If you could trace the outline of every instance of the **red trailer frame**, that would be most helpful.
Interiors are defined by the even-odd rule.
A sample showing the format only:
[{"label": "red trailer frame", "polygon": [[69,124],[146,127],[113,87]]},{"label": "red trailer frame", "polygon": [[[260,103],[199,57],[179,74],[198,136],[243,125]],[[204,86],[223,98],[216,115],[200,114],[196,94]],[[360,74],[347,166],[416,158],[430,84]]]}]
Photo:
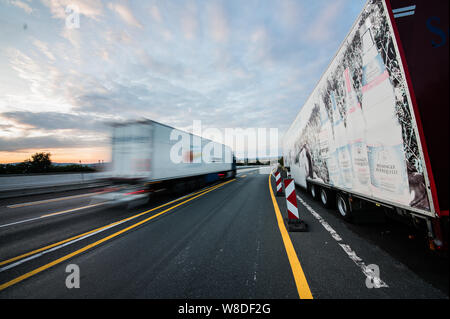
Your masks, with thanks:
[{"label": "red trailer frame", "polygon": [[[441,241],[442,245],[437,244],[437,248],[448,248],[448,218],[449,214],[448,201],[448,147],[449,143],[448,132],[448,111],[449,107],[448,90],[448,47],[448,11],[449,1],[434,1],[432,6],[429,1],[421,0],[385,0],[386,5],[394,32],[407,82],[425,161],[433,203],[437,217],[433,222],[433,226],[436,238]],[[447,32],[446,39],[442,39],[439,52],[436,53],[430,38],[428,45],[419,40],[427,39],[427,34],[423,32],[412,32],[421,28],[425,31],[428,23],[433,17],[441,22]],[[411,71],[409,66],[413,66],[417,63],[426,63],[430,61],[430,65],[435,66],[437,58],[442,62],[441,69],[447,72],[446,77],[439,78],[439,85],[435,88],[425,81],[437,76],[441,70],[429,69],[428,74]],[[434,156],[430,156],[430,151],[427,141],[437,139],[445,149],[434,150]],[[427,93],[433,92],[433,96],[419,96],[420,104],[415,91],[418,87],[422,87],[424,84],[429,87]],[[436,97],[441,106],[438,110],[434,109],[430,110],[429,100]],[[429,122],[425,133],[422,119],[425,113]],[[428,16],[433,9],[442,16],[438,17]],[[444,124],[434,126],[429,123],[434,122]],[[438,176],[438,184],[434,178]],[[393,13],[397,11],[397,16]],[[445,35],[445,30],[441,33]],[[410,77],[412,73],[414,78]]]}]

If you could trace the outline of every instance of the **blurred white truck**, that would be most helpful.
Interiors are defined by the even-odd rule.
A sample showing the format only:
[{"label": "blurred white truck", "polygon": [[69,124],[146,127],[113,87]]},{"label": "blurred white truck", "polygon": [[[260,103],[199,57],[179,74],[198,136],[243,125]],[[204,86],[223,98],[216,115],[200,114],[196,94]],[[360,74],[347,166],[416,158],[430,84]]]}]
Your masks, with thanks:
[{"label": "blurred white truck", "polygon": [[112,160],[110,178],[114,185],[101,195],[96,196],[95,200],[108,200],[112,202],[128,202],[138,200],[147,200],[150,194],[163,190],[178,192],[190,191],[216,181],[236,176],[236,160],[230,147],[174,128],[151,120],[143,120],[112,125],[112,137],[111,142]]}]

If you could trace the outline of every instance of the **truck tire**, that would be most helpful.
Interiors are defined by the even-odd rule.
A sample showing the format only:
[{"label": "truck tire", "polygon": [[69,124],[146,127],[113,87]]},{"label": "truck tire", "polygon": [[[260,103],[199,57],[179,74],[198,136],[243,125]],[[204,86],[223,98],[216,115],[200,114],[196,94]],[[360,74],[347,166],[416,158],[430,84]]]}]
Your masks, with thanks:
[{"label": "truck tire", "polygon": [[319,187],[313,184],[310,184],[310,193],[313,199],[318,200],[319,196]]},{"label": "truck tire", "polygon": [[326,208],[331,208],[334,206],[334,202],[335,198],[333,195],[331,190],[321,187],[320,190],[320,198],[322,205]]},{"label": "truck tire", "polygon": [[343,219],[347,221],[351,221],[352,219],[352,215],[348,198],[349,197],[342,193],[337,192],[336,197],[336,202],[337,210],[339,214]]}]

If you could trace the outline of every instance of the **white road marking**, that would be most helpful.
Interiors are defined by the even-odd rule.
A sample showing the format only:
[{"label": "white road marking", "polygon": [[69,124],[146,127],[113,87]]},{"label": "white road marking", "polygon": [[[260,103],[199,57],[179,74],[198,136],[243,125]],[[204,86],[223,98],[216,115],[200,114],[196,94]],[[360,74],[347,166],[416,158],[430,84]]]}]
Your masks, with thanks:
[{"label": "white road marking", "polygon": [[[47,253],[52,252],[69,245],[102,232],[139,217],[142,215],[138,214],[132,217],[113,224],[107,227],[101,229],[97,231],[86,235],[68,242],[62,244],[43,251],[26,258],[20,260],[16,262],[0,268],[0,272],[13,268],[23,263],[37,258]],[[208,187],[204,187],[199,191],[193,192],[175,199],[165,204],[167,205],[176,202],[192,195],[203,191],[208,189]],[[42,215],[41,217],[30,219],[31,220],[42,218]],[[98,204],[104,204],[103,202]],[[6,225],[2,225],[1,227]]]},{"label": "white road marking", "polygon": [[44,200],[16,204],[5,206],[8,208],[13,208],[24,207],[29,206],[42,204],[46,203],[59,201],[73,199],[93,196],[104,192],[96,192],[94,193],[93,193],[77,195],[63,197],[55,198]]},{"label": "white road marking", "polygon": [[375,288],[389,287],[386,283],[382,281],[380,277],[374,274],[373,270],[366,266],[363,260],[359,257],[356,254],[348,244],[342,243],[343,239],[322,217],[299,196],[297,194],[297,198],[305,207],[320,223],[331,235],[338,243],[348,256],[361,270],[368,280],[372,281]]},{"label": "white road marking", "polygon": [[20,260],[16,262],[1,268],[0,267],[0,272],[13,268],[23,263],[37,258],[48,253],[52,252],[69,245],[102,232],[114,227],[138,217],[138,216],[132,218],[107,227],[81,237],[65,243],[51,248],[26,258]]},{"label": "white road marking", "polygon": [[102,205],[106,203],[107,202],[103,202],[95,204],[94,204],[76,208],[71,209],[54,213],[47,214],[37,217],[19,221],[11,223],[0,225],[0,228],[28,222],[36,220],[50,217],[68,213],[88,208],[90,208]]},{"label": "white road marking", "polygon": [[[109,203],[109,201],[104,201],[106,202],[102,202],[85,206],[80,207],[62,211],[48,214],[42,215],[38,217],[28,219],[15,222],[6,224],[0,225],[0,228],[28,222],[41,219],[68,213],[88,208],[90,208],[102,205]],[[168,203],[172,203],[174,201],[176,201],[189,196],[193,194],[194,193],[190,193],[188,194],[183,196]],[[206,187],[200,190],[200,191],[206,189]],[[105,192],[101,192],[99,193],[103,193]]]}]

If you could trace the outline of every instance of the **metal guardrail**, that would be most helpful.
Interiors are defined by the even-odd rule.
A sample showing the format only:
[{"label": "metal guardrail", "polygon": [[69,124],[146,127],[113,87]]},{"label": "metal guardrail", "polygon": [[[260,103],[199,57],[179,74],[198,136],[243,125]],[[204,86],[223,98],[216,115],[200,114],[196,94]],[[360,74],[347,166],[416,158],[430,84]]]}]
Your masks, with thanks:
[{"label": "metal guardrail", "polygon": [[96,173],[79,173],[57,174],[26,175],[0,176],[0,192],[21,189],[26,189],[46,187],[88,183],[97,181],[103,178],[107,178],[109,175],[105,172],[100,172]]},{"label": "metal guardrail", "polygon": [[[70,173],[48,174],[22,175],[10,175],[0,176],[0,198],[6,198],[23,196],[28,195],[33,195],[86,188],[97,187],[108,184],[101,180],[110,177],[110,172],[96,172],[94,173]],[[238,170],[243,169],[258,168],[258,166],[241,166],[236,168]]]},{"label": "metal guardrail", "polygon": [[100,172],[96,173],[77,173],[55,174],[23,175],[1,176],[0,179],[0,198],[9,198],[30,195],[35,195],[65,191],[103,186],[109,184],[101,180],[110,176],[106,172]]}]

